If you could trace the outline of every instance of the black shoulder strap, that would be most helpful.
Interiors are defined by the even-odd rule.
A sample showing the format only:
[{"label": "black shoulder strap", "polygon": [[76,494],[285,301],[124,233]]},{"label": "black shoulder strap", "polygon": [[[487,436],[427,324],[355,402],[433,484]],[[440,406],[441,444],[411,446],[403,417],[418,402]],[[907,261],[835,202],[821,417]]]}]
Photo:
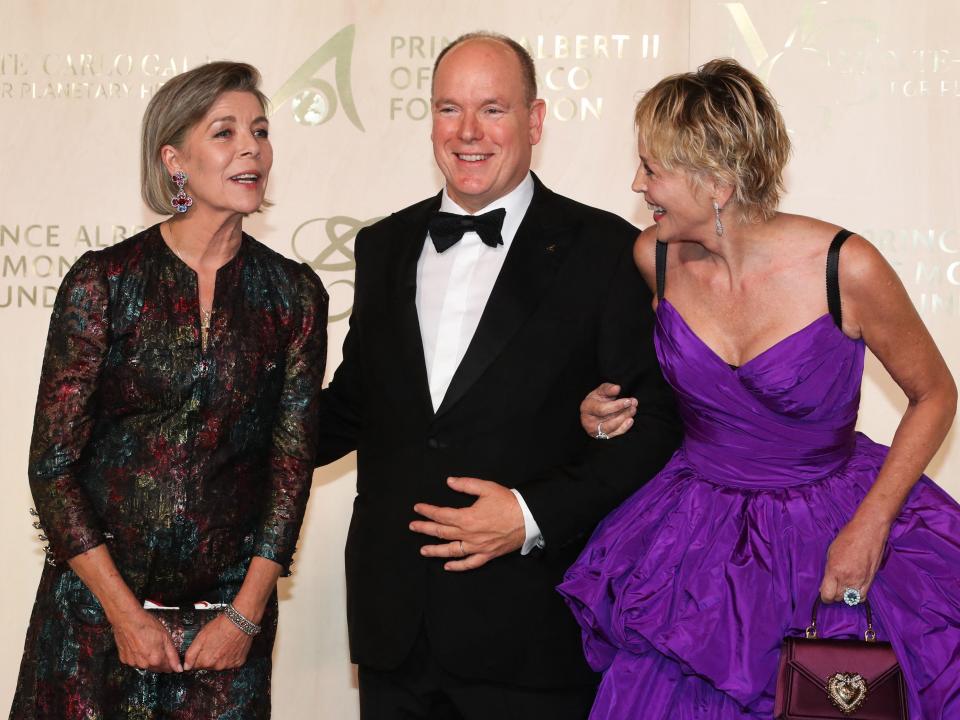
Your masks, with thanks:
[{"label": "black shoulder strap", "polygon": [[828,251],[826,270],[826,279],[828,310],[836,326],[842,329],[842,323],[841,300],[839,282],[839,257],[841,246],[853,233],[842,228],[833,239]]},{"label": "black shoulder strap", "polygon": [[657,294],[658,300],[662,300],[664,296],[665,277],[667,253],[667,243],[656,241],[656,255],[655,266],[656,274]]}]

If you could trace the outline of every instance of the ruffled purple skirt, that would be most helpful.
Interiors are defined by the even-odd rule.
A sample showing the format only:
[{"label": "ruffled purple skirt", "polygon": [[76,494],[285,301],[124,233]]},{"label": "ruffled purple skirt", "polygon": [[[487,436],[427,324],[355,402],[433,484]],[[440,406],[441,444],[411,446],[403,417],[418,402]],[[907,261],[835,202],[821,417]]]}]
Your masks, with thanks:
[{"label": "ruffled purple skirt", "polygon": [[[681,448],[662,472],[612,513],[599,527],[559,588],[582,628],[586,660],[604,675],[590,720],[771,718],[778,658],[783,635],[802,636],[822,578],[828,546],[853,513],[876,477],[888,449],[858,434],[854,451],[848,462],[827,478],[793,487],[755,490],[715,484],[696,474]],[[918,482],[891,531],[883,561],[869,594],[879,638],[892,642],[905,674],[911,717],[932,720],[960,719],[960,506],[925,476]],[[866,623],[861,609],[831,604],[820,612],[821,636],[861,636]]]}]

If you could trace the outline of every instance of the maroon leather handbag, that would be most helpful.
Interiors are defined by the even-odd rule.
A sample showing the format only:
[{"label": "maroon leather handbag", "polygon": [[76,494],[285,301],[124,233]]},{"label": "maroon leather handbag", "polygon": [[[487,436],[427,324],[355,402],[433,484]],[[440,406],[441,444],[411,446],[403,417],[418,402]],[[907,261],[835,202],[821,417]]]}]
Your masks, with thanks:
[{"label": "maroon leather handbag", "polygon": [[852,720],[907,720],[906,697],[902,673],[890,643],[876,641],[869,602],[864,601],[867,623],[863,641],[819,638],[816,617],[820,602],[818,597],[813,606],[811,621],[804,638],[784,637],[778,670],[774,716],[777,720],[822,720],[830,718],[848,718]]}]

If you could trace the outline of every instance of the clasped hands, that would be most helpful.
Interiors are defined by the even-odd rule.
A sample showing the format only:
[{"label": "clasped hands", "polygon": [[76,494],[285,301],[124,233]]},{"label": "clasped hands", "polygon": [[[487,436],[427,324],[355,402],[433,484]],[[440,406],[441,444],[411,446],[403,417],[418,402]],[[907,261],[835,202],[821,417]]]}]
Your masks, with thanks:
[{"label": "clasped hands", "polygon": [[507,488],[495,482],[467,477],[449,477],[447,483],[455,491],[475,496],[476,500],[471,506],[463,508],[440,507],[420,502],[414,506],[414,512],[428,519],[412,521],[409,526],[410,530],[444,541],[440,543],[423,545],[420,553],[426,557],[452,559],[444,564],[444,569],[450,571],[464,571],[478,568],[495,558],[521,548],[525,539],[525,530],[523,514],[516,496]]},{"label": "clasped hands", "polygon": [[222,614],[211,620],[200,630],[188,649],[182,662],[169,633],[156,617],[143,608],[136,608],[111,623],[120,659],[122,663],[138,669],[164,673],[197,670],[224,670],[240,667],[244,662],[252,644],[252,638],[244,633]]}]

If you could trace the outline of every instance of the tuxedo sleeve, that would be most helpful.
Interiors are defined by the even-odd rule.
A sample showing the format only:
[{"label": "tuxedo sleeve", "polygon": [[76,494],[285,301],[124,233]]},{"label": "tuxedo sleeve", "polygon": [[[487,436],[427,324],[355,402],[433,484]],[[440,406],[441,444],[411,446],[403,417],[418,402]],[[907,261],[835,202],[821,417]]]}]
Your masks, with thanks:
[{"label": "tuxedo sleeve", "polygon": [[555,469],[518,487],[541,531],[547,551],[585,539],[602,518],[657,473],[679,446],[681,427],[672,390],[663,378],[653,345],[654,314],[651,309],[651,295],[633,261],[632,244],[628,243],[617,264],[609,283],[609,291],[598,319],[597,365],[600,371],[596,384],[611,382],[621,385],[621,397],[637,397],[638,406],[633,426],[624,435],[608,440],[590,439],[577,462]]},{"label": "tuxedo sleeve", "polygon": [[354,303],[349,320],[349,328],[342,347],[342,360],[327,388],[322,391],[319,406],[316,465],[321,466],[332,462],[356,449],[363,416],[362,360],[361,356],[365,278],[363,258],[367,231],[362,229],[355,239],[354,254],[356,266],[354,288]]}]

